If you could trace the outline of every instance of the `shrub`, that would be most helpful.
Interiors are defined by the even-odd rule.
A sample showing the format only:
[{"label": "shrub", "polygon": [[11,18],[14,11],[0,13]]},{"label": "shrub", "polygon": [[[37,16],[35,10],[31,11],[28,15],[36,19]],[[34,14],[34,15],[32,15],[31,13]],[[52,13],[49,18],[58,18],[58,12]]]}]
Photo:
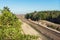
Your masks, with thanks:
[{"label": "shrub", "polygon": [[16,15],[11,12],[10,12],[9,8],[5,7],[4,8],[2,11],[2,14],[0,16],[0,40],[30,40],[37,39],[37,37],[36,36],[26,35],[22,34],[21,31],[22,31],[21,26],[22,23],[20,22],[16,16]]}]

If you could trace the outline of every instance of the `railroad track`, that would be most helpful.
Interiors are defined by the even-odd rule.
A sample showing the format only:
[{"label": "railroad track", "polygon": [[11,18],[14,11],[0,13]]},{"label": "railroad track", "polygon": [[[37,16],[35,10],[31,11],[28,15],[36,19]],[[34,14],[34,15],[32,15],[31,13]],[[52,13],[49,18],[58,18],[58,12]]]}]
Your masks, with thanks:
[{"label": "railroad track", "polygon": [[20,19],[24,22],[30,25],[32,26],[30,27],[32,27],[38,31],[40,33],[41,33],[46,37],[47,37],[52,40],[60,40],[60,33],[57,33],[48,29],[43,27],[40,25],[33,23],[21,16],[18,18]]}]

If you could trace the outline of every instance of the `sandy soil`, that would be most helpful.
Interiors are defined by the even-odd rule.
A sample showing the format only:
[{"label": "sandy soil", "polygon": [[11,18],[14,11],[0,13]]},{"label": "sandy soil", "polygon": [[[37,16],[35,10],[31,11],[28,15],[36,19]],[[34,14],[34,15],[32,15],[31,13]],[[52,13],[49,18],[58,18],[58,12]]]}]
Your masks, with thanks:
[{"label": "sandy soil", "polygon": [[[35,30],[29,25],[23,22],[22,21],[23,24],[22,25],[23,33],[27,35],[32,35],[39,36],[39,33]],[[42,40],[43,39],[39,37],[38,40]]]},{"label": "sandy soil", "polygon": [[39,33],[28,25],[29,24],[23,23],[22,27],[23,31],[25,34],[34,35],[39,35]]}]

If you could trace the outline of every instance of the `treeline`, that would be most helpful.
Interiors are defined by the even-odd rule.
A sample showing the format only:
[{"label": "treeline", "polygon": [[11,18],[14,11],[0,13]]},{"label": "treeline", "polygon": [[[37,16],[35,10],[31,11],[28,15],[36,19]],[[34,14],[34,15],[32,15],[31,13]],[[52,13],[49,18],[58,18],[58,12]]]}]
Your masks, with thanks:
[{"label": "treeline", "polygon": [[27,13],[25,16],[26,19],[30,19],[35,21],[42,20],[46,20],[51,21],[55,23],[59,23],[60,24],[59,20],[60,22],[60,11],[37,11],[39,12],[35,11],[30,13]]}]

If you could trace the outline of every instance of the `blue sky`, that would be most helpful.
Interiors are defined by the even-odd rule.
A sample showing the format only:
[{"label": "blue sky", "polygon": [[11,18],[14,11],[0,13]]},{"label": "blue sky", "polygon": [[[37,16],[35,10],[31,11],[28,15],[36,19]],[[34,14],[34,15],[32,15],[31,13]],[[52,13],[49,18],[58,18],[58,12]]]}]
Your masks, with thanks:
[{"label": "blue sky", "polygon": [[14,12],[16,14],[26,13],[35,11],[39,11],[50,10],[60,10],[60,0],[0,0],[0,8],[1,10],[4,6],[8,6],[12,12]]}]

